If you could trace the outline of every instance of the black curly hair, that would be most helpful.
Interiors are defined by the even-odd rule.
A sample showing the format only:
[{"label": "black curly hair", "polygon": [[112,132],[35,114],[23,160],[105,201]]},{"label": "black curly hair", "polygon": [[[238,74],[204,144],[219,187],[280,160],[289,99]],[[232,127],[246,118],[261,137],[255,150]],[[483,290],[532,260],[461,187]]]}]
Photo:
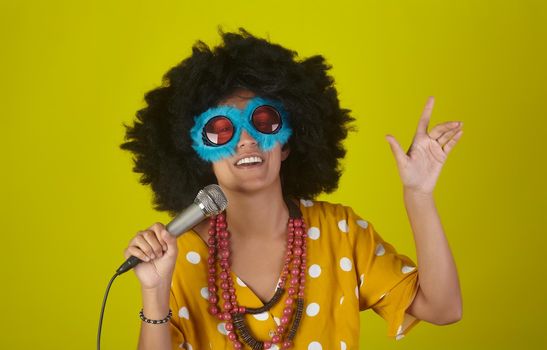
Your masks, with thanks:
[{"label": "black curly hair", "polygon": [[193,117],[213,106],[237,89],[245,88],[260,96],[280,100],[290,115],[293,133],[289,141],[290,155],[282,164],[280,173],[284,195],[299,198],[313,198],[323,192],[331,192],[337,188],[341,172],[339,160],[344,157],[345,151],[342,142],[353,127],[349,109],[340,108],[333,78],[326,73],[331,67],[320,54],[298,61],[296,52],[252,35],[242,28],[237,32],[225,32],[219,29],[223,43],[211,49],[200,40],[195,43],[190,56],[168,71],[163,77],[163,85],[145,93],[146,107],[138,111],[133,126],[124,125],[126,129],[125,142],[119,147],[133,153],[134,165],[133,171],[142,174],[140,180],[142,184],[150,184],[154,194],[155,209],[174,215],[191,203],[199,190],[208,184],[217,183],[211,164],[202,160],[191,146],[190,130],[194,123]]}]

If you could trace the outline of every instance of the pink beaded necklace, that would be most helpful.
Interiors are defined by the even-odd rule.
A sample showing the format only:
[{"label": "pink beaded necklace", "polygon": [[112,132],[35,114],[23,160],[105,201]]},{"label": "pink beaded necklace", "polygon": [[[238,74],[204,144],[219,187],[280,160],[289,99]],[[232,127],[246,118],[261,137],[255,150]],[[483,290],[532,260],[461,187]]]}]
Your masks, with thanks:
[{"label": "pink beaded necklace", "polygon": [[[274,295],[270,301],[258,308],[249,308],[238,304],[230,268],[230,237],[224,212],[211,218],[210,223],[208,243],[209,248],[208,269],[209,313],[226,322],[227,337],[231,340],[235,349],[241,349],[243,345],[239,338],[254,350],[270,349],[273,344],[279,344],[282,349],[288,349],[292,347],[295,334],[303,314],[306,264],[306,241],[305,224],[299,209],[292,201],[286,200],[290,216],[288,222],[287,249],[283,269]],[[268,341],[259,341],[251,335],[244,321],[244,314],[256,314],[268,311],[272,307],[281,299],[290,273],[288,292],[280,323]],[[217,262],[220,267],[219,273],[221,292],[217,289]],[[224,301],[220,308],[220,295]]]}]

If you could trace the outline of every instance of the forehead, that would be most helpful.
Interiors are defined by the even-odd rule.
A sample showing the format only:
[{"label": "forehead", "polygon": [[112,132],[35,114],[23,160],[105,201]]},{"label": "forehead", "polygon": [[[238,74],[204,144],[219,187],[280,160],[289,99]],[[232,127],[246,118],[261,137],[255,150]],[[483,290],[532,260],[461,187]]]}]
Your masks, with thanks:
[{"label": "forehead", "polygon": [[244,109],[248,103],[252,98],[256,96],[252,91],[244,89],[238,89],[228,96],[220,101],[218,105],[228,105],[233,106],[239,109]]}]

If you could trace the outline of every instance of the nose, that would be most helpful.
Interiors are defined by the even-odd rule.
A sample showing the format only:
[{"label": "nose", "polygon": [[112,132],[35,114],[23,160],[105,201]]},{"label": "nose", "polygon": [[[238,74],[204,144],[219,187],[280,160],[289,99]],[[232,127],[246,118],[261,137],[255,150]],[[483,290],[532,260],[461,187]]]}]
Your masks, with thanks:
[{"label": "nose", "polygon": [[257,142],[246,130],[242,130],[240,138],[238,143],[237,146],[238,149],[248,148],[257,146]]}]

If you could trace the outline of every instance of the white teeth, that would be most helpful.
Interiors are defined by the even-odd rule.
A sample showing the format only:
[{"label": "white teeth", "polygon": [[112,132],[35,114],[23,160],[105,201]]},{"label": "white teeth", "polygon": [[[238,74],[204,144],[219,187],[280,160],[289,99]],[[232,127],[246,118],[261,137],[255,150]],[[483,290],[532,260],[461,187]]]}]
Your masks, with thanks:
[{"label": "white teeth", "polygon": [[237,165],[247,164],[254,163],[261,163],[264,161],[259,157],[253,156],[255,157],[247,157],[239,160],[236,164]]}]

